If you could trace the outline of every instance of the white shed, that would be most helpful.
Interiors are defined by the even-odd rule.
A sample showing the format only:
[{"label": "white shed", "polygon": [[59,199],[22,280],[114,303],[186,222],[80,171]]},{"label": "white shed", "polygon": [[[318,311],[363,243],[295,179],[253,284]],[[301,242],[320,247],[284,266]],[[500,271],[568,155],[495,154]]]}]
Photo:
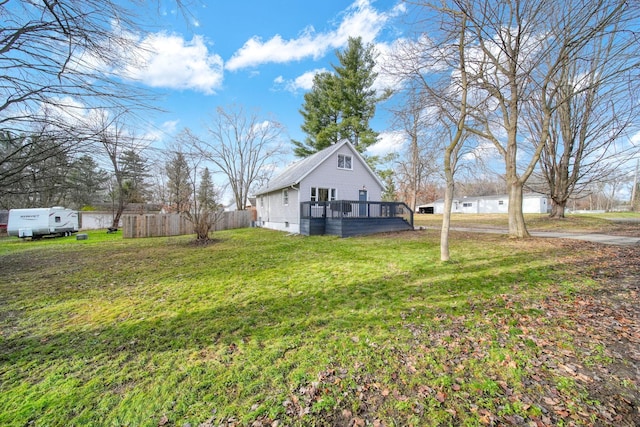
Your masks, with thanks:
[{"label": "white shed", "polygon": [[[508,195],[497,195],[495,196],[467,197],[453,199],[452,207],[452,213],[470,213],[479,214],[502,213],[508,213],[509,199]],[[546,196],[531,193],[523,195],[523,213],[548,213],[550,205]],[[416,208],[420,213],[429,213],[442,214],[444,210],[444,200],[440,199],[430,204],[421,205]]]}]

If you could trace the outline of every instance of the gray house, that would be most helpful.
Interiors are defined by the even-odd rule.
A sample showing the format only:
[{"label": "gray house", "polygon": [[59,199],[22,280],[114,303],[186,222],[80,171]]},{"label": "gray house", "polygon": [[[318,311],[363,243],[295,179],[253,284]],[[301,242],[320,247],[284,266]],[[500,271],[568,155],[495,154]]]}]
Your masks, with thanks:
[{"label": "gray house", "polygon": [[257,226],[306,235],[332,234],[344,237],[353,235],[413,228],[412,223],[412,212],[402,203],[382,202],[383,184],[359,153],[346,139],[295,163],[256,192]]}]

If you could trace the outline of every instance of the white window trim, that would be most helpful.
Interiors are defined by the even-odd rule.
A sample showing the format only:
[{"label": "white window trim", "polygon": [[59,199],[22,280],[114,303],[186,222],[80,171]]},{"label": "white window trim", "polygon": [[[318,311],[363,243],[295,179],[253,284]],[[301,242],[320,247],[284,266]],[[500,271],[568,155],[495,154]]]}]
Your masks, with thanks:
[{"label": "white window trim", "polygon": [[[326,201],[333,201],[337,200],[337,189],[335,188],[319,187],[311,187],[310,190],[310,201],[315,202],[319,202],[319,199],[318,201],[320,191],[318,190],[327,190],[327,194],[328,200]],[[315,191],[315,197],[314,194],[314,189]]]},{"label": "white window trim", "polygon": [[288,189],[283,189],[282,194],[283,205],[286,206],[290,205],[289,204],[289,194]]},{"label": "white window trim", "polygon": [[[353,156],[345,154],[338,154],[337,168],[343,170],[353,170]],[[340,160],[341,156],[343,159],[343,165],[347,163],[347,157],[349,160],[349,167],[341,167],[340,164]]]}]

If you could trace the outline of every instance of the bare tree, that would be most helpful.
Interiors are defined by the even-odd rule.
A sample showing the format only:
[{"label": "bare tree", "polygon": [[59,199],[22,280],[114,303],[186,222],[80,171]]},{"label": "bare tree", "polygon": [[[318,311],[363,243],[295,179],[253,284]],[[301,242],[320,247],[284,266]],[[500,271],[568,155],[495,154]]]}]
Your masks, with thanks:
[{"label": "bare tree", "polygon": [[[119,2],[107,0],[59,0],[55,1],[3,1],[0,5],[0,12],[3,17],[3,24],[0,30],[0,100],[0,125],[5,129],[22,129],[22,124],[37,121],[49,123],[55,118],[41,114],[43,106],[68,109],[71,115],[78,107],[78,101],[88,105],[117,105],[136,100],[129,88],[124,92],[121,82],[113,78],[110,72],[133,58],[126,57],[135,42],[129,35],[140,30],[133,13]],[[57,126],[62,127],[65,123],[55,121]]]},{"label": "bare tree", "polygon": [[113,181],[111,194],[114,207],[113,228],[117,228],[122,214],[130,201],[134,188],[131,177],[131,170],[127,169],[125,162],[127,153],[137,155],[147,146],[147,142],[133,133],[126,125],[126,112],[118,112],[111,114],[107,111],[102,111],[101,113],[92,117],[93,122],[87,124],[87,130],[92,130],[92,134],[87,136],[94,141],[96,153],[103,156],[110,166]]},{"label": "bare tree", "polygon": [[[11,187],[13,179],[29,166],[29,162],[17,162],[27,151],[31,159],[43,161],[69,149],[74,144],[82,144],[86,141],[72,138],[77,135],[77,125],[89,109],[124,108],[130,111],[150,108],[151,99],[148,93],[126,83],[117,72],[137,61],[139,49],[136,36],[143,34],[142,21],[144,12],[137,15],[127,3],[113,0],[0,0],[0,14],[2,21],[0,28],[0,131],[5,135],[28,135],[44,129],[61,134],[67,134],[67,138],[55,138],[59,145],[47,144],[44,148],[32,143],[18,151],[5,150],[0,155],[0,188]],[[157,3],[153,0],[138,0],[138,6]],[[179,9],[186,13],[181,0],[174,0]]]},{"label": "bare tree", "polygon": [[168,179],[169,204],[172,209],[186,217],[192,224],[196,233],[196,240],[201,243],[207,243],[211,232],[224,214],[223,205],[221,201],[225,188],[214,184],[209,168],[205,166],[206,159],[202,152],[200,139],[186,127],[175,138],[175,147],[171,149],[171,159],[166,165],[166,172]]},{"label": "bare tree", "polygon": [[459,179],[456,185],[457,189],[456,196],[468,197],[491,196],[504,194],[506,191],[506,186],[504,180],[499,176],[472,176],[465,179]]},{"label": "bare tree", "polygon": [[436,173],[438,169],[438,154],[441,150],[438,143],[433,140],[434,136],[429,130],[429,115],[427,98],[419,87],[409,87],[405,92],[405,101],[400,103],[400,107],[392,111],[395,118],[394,123],[398,130],[409,142],[409,147],[396,163],[399,186],[399,191],[409,203],[410,208],[415,211],[418,199],[426,187],[428,178]]},{"label": "bare tree", "polygon": [[[629,133],[637,130],[636,120],[638,116],[638,87],[634,83],[639,63],[636,50],[638,41],[633,33],[628,31],[629,23],[637,18],[638,11],[625,2],[595,2],[572,5],[553,28],[555,40],[571,40],[589,29],[588,38],[558,65],[558,73],[551,79],[550,88],[555,91],[558,105],[549,122],[550,127],[541,157],[540,170],[546,188],[532,187],[537,191],[549,194],[552,201],[551,218],[563,218],[567,202],[573,193],[579,193],[592,182],[610,178],[612,166],[618,167],[624,165],[624,160],[637,155],[639,147],[629,144]],[[525,119],[531,134],[540,136],[544,133],[540,127],[545,120],[539,120],[545,107],[538,102],[529,104],[532,111]],[[571,29],[571,23],[578,23],[584,28]]]},{"label": "bare tree", "polygon": [[233,106],[226,109],[218,107],[212,124],[209,128],[209,135],[210,139],[200,140],[197,145],[204,158],[212,162],[227,177],[238,210],[244,210],[247,205],[247,200],[253,185],[266,179],[265,175],[271,174],[272,170],[264,166],[283,150],[280,138],[283,129],[280,124],[274,121],[260,119],[256,113],[247,113],[242,107]]},{"label": "bare tree", "polygon": [[[594,29],[608,25],[611,13],[625,2],[581,1],[568,5],[549,0],[498,2],[487,0],[451,0],[437,3],[418,2],[419,6],[436,11],[435,18],[443,15],[458,16],[458,21],[464,20],[467,31],[463,57],[450,51],[450,61],[464,60],[468,85],[465,130],[476,137],[491,143],[502,157],[505,169],[505,178],[509,195],[509,234],[513,237],[528,237],[522,207],[524,185],[534,171],[549,137],[550,123],[555,112],[564,101],[554,83],[567,60],[576,57],[595,35]],[[524,113],[535,103],[542,107],[537,117],[540,132],[534,135],[525,131],[523,124]],[[559,21],[562,25],[562,38],[552,31]],[[440,66],[447,68],[447,58],[441,57]],[[609,11],[601,14],[589,12],[601,8]],[[457,71],[457,65],[448,67]]]},{"label": "bare tree", "polygon": [[[11,198],[28,198],[29,176],[33,177],[33,171],[35,166],[47,164],[49,169],[47,173],[51,174],[56,171],[63,173],[67,162],[78,154],[86,142],[68,129],[64,129],[41,122],[34,122],[20,132],[9,130],[0,130],[0,198],[4,199]],[[48,118],[55,120],[52,113],[42,113]],[[54,177],[56,181],[64,180],[64,176],[59,175]]]},{"label": "bare tree", "polygon": [[57,199],[61,192],[60,188],[65,181],[69,165],[73,156],[73,143],[67,135],[45,129],[35,130],[26,134],[17,135],[10,132],[4,132],[0,137],[0,200],[0,204],[7,207],[28,207],[47,206],[60,203]]},{"label": "bare tree", "polygon": [[454,126],[446,126],[450,133],[449,143],[445,145],[444,156],[444,169],[446,185],[445,190],[443,221],[441,232],[441,260],[446,262],[450,260],[449,241],[450,221],[452,205],[455,190],[454,177],[459,156],[463,144],[467,136],[465,129],[465,125],[467,118],[468,90],[468,84],[467,71],[464,52],[466,47],[465,37],[466,35],[466,16],[452,16],[454,22],[459,19],[459,43],[456,45],[459,62],[457,70],[459,73],[459,85],[458,89],[459,97],[458,110],[454,110],[449,114],[443,114],[439,117],[447,123],[454,123]]},{"label": "bare tree", "polygon": [[[443,170],[445,178],[444,207],[440,249],[442,261],[450,261],[449,240],[451,211],[455,188],[455,175],[464,143],[468,136],[466,129],[468,97],[468,73],[465,52],[468,47],[466,21],[465,15],[445,6],[430,4],[420,4],[426,8],[427,18],[423,21],[418,21],[418,25],[425,23],[432,25],[435,13],[440,25],[437,31],[431,31],[429,38],[422,34],[413,42],[400,45],[394,55],[393,66],[390,72],[414,83],[408,87],[419,94],[415,99],[419,100],[424,113],[429,111],[429,124],[435,137],[430,141],[442,151]],[[417,124],[415,119],[409,121]],[[421,121],[420,125],[424,126],[425,122]]]},{"label": "bare tree", "polygon": [[[545,48],[543,35],[549,14],[560,12],[554,2],[541,1],[533,2],[491,2],[487,0],[454,0],[456,10],[465,15],[473,48],[464,53],[469,63],[469,81],[472,88],[472,105],[468,112],[474,119],[468,122],[467,130],[475,135],[492,143],[501,155],[505,165],[505,176],[509,198],[509,234],[513,237],[528,237],[522,208],[524,184],[533,171],[544,146],[539,140],[529,158],[524,159],[519,125],[522,106],[530,100],[533,92],[538,92],[547,82],[551,71],[541,73],[540,81],[535,81]],[[542,90],[542,104],[547,106],[546,91]],[[543,118],[549,120],[548,113]]]}]

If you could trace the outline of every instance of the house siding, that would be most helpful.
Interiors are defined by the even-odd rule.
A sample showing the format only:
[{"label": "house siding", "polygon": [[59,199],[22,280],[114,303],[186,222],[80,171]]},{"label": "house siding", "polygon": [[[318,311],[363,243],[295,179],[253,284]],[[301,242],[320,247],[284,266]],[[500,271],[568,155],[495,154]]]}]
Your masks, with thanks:
[{"label": "house siding", "polygon": [[[337,190],[336,199],[341,200],[358,200],[359,195],[359,191],[365,187],[368,193],[368,200],[375,201],[380,201],[382,196],[382,190],[376,180],[361,163],[357,160],[355,155],[349,147],[345,145],[316,168],[299,184],[300,192],[300,202],[311,200],[311,187],[330,188],[334,188]],[[338,154],[352,156],[352,170],[338,169]]]},{"label": "house siding", "polygon": [[277,190],[257,197],[257,225],[295,233],[299,233],[299,196],[300,192],[296,189],[291,187],[287,189],[288,193],[288,205],[283,204],[283,190]]}]

